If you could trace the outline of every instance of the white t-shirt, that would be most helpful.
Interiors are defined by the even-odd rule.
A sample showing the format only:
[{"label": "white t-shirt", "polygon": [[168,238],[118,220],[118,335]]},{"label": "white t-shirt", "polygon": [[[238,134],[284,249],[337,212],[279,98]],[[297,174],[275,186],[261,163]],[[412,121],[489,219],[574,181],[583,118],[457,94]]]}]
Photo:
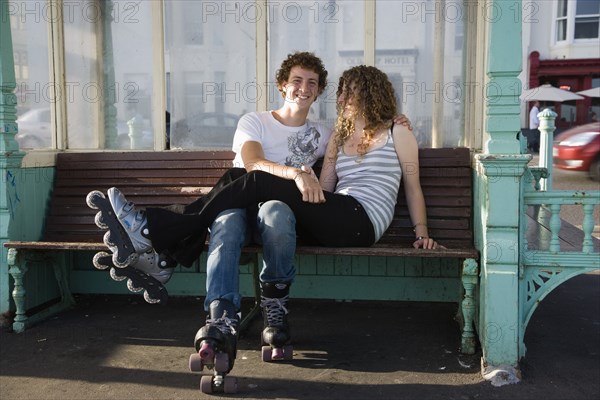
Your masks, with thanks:
[{"label": "white t-shirt", "polygon": [[532,129],[538,129],[539,127],[539,120],[538,118],[539,108],[535,106],[531,109],[529,116],[529,128]]},{"label": "white t-shirt", "polygon": [[261,144],[266,159],[283,165],[299,168],[303,165],[311,166],[320,158],[324,156],[332,129],[326,127],[322,124],[307,120],[304,125],[297,127],[292,127],[284,125],[274,118],[270,110],[262,112],[253,112],[243,115],[239,121],[233,140],[232,150],[236,153],[233,163],[235,167],[244,167],[240,152],[243,144],[248,141],[254,141]]}]

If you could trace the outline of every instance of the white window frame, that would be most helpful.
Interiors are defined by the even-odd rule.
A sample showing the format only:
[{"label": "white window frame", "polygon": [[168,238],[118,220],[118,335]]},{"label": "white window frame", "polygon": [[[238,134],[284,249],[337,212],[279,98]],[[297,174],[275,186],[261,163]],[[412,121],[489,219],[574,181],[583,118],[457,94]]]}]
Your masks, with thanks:
[{"label": "white window frame", "polygon": [[[586,44],[596,42],[600,40],[600,32],[598,37],[594,38],[575,39],[575,22],[578,16],[577,16],[576,12],[577,0],[569,0],[567,3],[567,13],[566,17],[558,17],[558,0],[553,1],[551,37],[551,43],[557,46],[575,44]],[[557,23],[561,18],[566,18],[567,23],[565,40],[557,40]],[[597,16],[599,14],[591,14],[589,15],[583,15],[578,17]]]}]

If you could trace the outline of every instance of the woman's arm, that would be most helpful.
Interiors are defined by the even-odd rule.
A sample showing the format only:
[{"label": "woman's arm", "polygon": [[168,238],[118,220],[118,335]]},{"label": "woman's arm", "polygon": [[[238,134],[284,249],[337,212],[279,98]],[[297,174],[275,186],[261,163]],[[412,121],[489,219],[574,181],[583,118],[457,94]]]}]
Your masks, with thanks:
[{"label": "woman's arm", "polygon": [[332,134],[328,143],[326,151],[324,158],[319,180],[321,186],[325,191],[334,192],[336,184],[338,179],[335,167],[336,162],[337,158],[337,146],[334,138],[334,134]]},{"label": "woman's arm", "polygon": [[394,125],[393,131],[393,135],[395,147],[402,169],[402,178],[404,181],[404,189],[408,207],[409,214],[414,227],[416,241],[412,244],[416,248],[422,247],[429,249],[433,249],[437,248],[437,243],[429,236],[427,224],[427,218],[425,202],[420,182],[419,170],[418,147],[415,137],[412,133],[406,126],[398,125]]}]

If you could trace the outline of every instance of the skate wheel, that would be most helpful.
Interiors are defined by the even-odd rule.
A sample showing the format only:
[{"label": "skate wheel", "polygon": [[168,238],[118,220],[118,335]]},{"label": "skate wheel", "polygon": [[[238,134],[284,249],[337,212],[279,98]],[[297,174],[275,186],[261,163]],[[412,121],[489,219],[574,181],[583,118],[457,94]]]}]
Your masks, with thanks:
[{"label": "skate wheel", "polygon": [[144,291],[144,292],[143,296],[146,302],[152,304],[157,304],[161,302],[161,300],[159,299],[155,299],[151,297],[147,291]]},{"label": "skate wheel", "polygon": [[124,280],[128,278],[127,277],[118,275],[116,269],[113,267],[111,267],[110,270],[110,275],[113,280],[119,282]]},{"label": "skate wheel", "polygon": [[105,199],[105,194],[100,191],[96,190],[89,192],[86,198],[86,202],[89,207],[93,209],[98,209],[94,202],[97,198]]},{"label": "skate wheel", "polygon": [[272,360],[272,348],[269,346],[262,346],[261,353],[262,361],[264,362],[268,362]]},{"label": "skate wheel", "polygon": [[229,357],[227,353],[220,352],[215,354],[214,361],[214,369],[218,372],[228,372],[229,370]]},{"label": "skate wheel", "polygon": [[134,293],[138,293],[144,290],[144,288],[142,287],[136,287],[131,279],[128,279],[127,282],[127,289]]},{"label": "skate wheel", "polygon": [[116,249],[116,245],[111,241],[111,238],[110,231],[108,231],[104,234],[103,239],[103,241],[105,245],[109,247],[113,252],[114,254],[114,250],[112,249]]},{"label": "skate wheel", "polygon": [[233,393],[237,393],[237,378],[229,376],[224,377],[224,393],[229,394]]},{"label": "skate wheel", "polygon": [[209,375],[205,375],[201,377],[200,384],[200,389],[203,393],[207,393],[208,394],[212,393],[212,383],[213,377]]},{"label": "skate wheel", "polygon": [[271,359],[274,360],[280,360],[284,359],[284,352],[283,348],[273,348],[272,350]]},{"label": "skate wheel", "polygon": [[[111,247],[108,243],[105,242],[113,252],[112,261],[115,267],[122,268],[135,264],[139,258],[139,254],[134,252],[129,255],[124,261],[120,261],[118,255],[118,248],[115,246]],[[109,238],[108,237],[110,243],[110,236]],[[110,231],[107,232],[110,233]]]},{"label": "skate wheel", "polygon": [[102,211],[99,211],[95,216],[95,223],[98,228],[103,229],[108,229],[108,225],[103,221],[102,215]]},{"label": "skate wheel", "polygon": [[106,252],[101,251],[101,252],[96,253],[93,258],[93,263],[94,267],[100,270],[105,270],[112,266],[112,258],[110,254]]},{"label": "skate wheel", "polygon": [[189,360],[189,367],[190,371],[195,372],[199,372],[203,371],[204,367],[204,363],[202,359],[198,353],[194,353],[190,355]]}]

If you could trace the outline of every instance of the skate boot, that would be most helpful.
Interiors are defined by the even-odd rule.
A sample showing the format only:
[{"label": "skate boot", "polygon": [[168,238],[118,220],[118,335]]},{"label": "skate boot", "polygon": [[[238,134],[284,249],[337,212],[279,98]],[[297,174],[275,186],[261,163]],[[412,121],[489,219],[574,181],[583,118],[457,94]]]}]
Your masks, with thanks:
[{"label": "skate boot", "polygon": [[290,331],[287,319],[288,311],[286,307],[289,297],[290,282],[261,282],[261,306],[263,314],[264,325],[264,329],[262,333],[262,361],[268,361],[285,359],[290,361],[293,356],[293,349],[290,343]]},{"label": "skate boot", "polygon": [[147,222],[144,210],[136,208],[132,202],[128,202],[124,196],[118,189],[113,187],[107,191],[108,200],[101,191],[91,191],[86,198],[86,202],[90,208],[101,210],[96,214],[95,223],[100,228],[109,230],[104,236],[104,242],[112,252],[113,263],[116,267],[123,268],[136,262],[140,254],[152,249],[152,245],[148,235]]},{"label": "skate boot", "polygon": [[240,317],[234,304],[227,300],[218,299],[211,302],[209,314],[206,321],[206,325],[199,329],[195,337],[195,347],[197,352],[190,356],[189,365],[191,372],[203,371],[204,367],[214,370],[214,374],[201,376],[200,388],[203,393],[221,392],[234,394],[237,390],[237,379],[226,375],[233,369],[237,348],[238,326]]},{"label": "skate boot", "polygon": [[140,255],[138,261],[124,268],[115,268],[112,259],[112,255],[106,252],[99,252],[94,256],[93,261],[94,266],[98,269],[103,270],[110,268],[110,275],[113,280],[120,281],[127,279],[127,288],[132,292],[136,293],[144,291],[143,295],[146,302],[154,304],[155,303],[165,304],[168,297],[168,293],[164,285],[171,277],[177,262],[164,254],[157,254],[153,249]]}]

